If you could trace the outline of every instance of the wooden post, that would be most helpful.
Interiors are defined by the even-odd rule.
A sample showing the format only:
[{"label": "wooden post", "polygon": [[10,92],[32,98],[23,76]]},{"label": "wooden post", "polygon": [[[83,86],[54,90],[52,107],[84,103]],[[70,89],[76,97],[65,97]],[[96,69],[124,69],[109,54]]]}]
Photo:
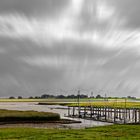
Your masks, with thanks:
[{"label": "wooden post", "polygon": [[123,110],[124,122],[125,125],[126,123],[126,108],[124,109]]},{"label": "wooden post", "polygon": [[99,121],[101,118],[101,107],[99,107]]},{"label": "wooden post", "polygon": [[70,116],[70,107],[68,105],[68,116]]},{"label": "wooden post", "polygon": [[107,108],[105,106],[105,122],[107,118]]},{"label": "wooden post", "polygon": [[97,109],[98,113],[97,118],[99,121],[99,106]]},{"label": "wooden post", "polygon": [[82,107],[78,106],[78,115],[80,119],[81,112],[81,108]]},{"label": "wooden post", "polygon": [[121,121],[121,109],[119,107],[119,118]]},{"label": "wooden post", "polygon": [[113,112],[111,107],[111,109],[111,121],[112,119],[112,114]]},{"label": "wooden post", "polygon": [[125,109],[125,118],[127,121],[127,109]]},{"label": "wooden post", "polygon": [[114,108],[114,124],[116,121],[116,108]]},{"label": "wooden post", "polygon": [[93,117],[94,115],[94,106],[92,109]]},{"label": "wooden post", "polygon": [[129,109],[129,122],[131,118],[131,109]]},{"label": "wooden post", "polygon": [[123,110],[124,114],[124,125],[126,123],[126,105],[127,99],[125,97],[125,107],[124,105],[125,108],[123,109],[124,111]]},{"label": "wooden post", "polygon": [[135,120],[134,122],[135,118],[135,111],[136,110],[132,109],[132,121],[134,124]]},{"label": "wooden post", "polygon": [[108,106],[108,119],[109,121],[110,111],[109,113],[110,109]]},{"label": "wooden post", "polygon": [[86,116],[86,105],[84,108],[84,119]]},{"label": "wooden post", "polygon": [[73,116],[75,116],[75,107],[73,107]]},{"label": "wooden post", "polygon": [[92,107],[90,105],[90,118],[92,118]]},{"label": "wooden post", "polygon": [[116,118],[118,118],[118,108],[116,108]]},{"label": "wooden post", "polygon": [[135,108],[135,123],[137,123],[137,110]]},{"label": "wooden post", "polygon": [[80,108],[81,110],[80,105],[80,90],[78,90],[77,100],[78,104],[78,108],[79,118],[80,116]]},{"label": "wooden post", "polygon": [[140,108],[139,110],[139,124],[140,122]]}]

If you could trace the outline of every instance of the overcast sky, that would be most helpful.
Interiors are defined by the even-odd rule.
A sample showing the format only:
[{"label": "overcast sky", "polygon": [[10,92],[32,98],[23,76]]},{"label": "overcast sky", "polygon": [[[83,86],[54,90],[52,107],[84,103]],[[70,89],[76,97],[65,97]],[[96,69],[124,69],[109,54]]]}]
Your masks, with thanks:
[{"label": "overcast sky", "polygon": [[24,96],[39,95],[48,91],[59,89],[67,90],[83,88],[89,92],[93,90],[94,94],[100,93],[104,94],[105,93],[109,96],[125,96],[129,95],[134,96],[140,96],[140,0],[0,0],[0,96],[16,96],[20,95]]}]

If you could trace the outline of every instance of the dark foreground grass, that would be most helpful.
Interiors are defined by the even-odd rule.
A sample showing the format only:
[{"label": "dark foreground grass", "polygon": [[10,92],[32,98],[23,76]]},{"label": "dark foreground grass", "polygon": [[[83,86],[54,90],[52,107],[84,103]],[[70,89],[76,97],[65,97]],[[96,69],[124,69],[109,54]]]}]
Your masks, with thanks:
[{"label": "dark foreground grass", "polygon": [[38,121],[36,122],[41,121],[56,121],[60,120],[60,115],[56,113],[46,112],[29,111],[25,111],[9,110],[0,110],[0,122],[15,122],[13,121],[19,122],[26,121],[31,122],[29,121],[33,122]]},{"label": "dark foreground grass", "polygon": [[0,140],[134,140],[132,139],[139,140],[140,138],[140,126],[138,125],[114,125],[110,126],[106,126],[102,127],[90,128],[78,130],[72,130],[52,129],[44,129],[26,128],[6,128],[0,129]]}]

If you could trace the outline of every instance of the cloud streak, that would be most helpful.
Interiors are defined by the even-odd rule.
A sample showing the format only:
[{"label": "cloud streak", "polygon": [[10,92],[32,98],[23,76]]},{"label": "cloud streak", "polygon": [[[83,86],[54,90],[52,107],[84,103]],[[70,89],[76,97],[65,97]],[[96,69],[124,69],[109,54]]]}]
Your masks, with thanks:
[{"label": "cloud streak", "polygon": [[[0,87],[4,94],[12,90],[14,94],[14,88],[17,96],[21,89],[22,94],[25,90],[31,95],[41,91],[45,88],[64,88],[64,84],[66,88],[79,88],[81,87],[90,89],[94,88],[99,89],[103,89],[111,92],[107,94],[117,95],[117,92],[125,93],[124,92],[138,95],[139,91],[139,78],[138,78],[140,67],[139,68],[140,53],[139,49],[140,41],[140,26],[134,28],[132,23],[133,28],[129,26],[132,17],[126,13],[124,7],[127,1],[123,0],[123,6],[121,6],[120,1],[100,0],[70,0],[64,3],[63,0],[57,5],[58,1],[54,0],[41,0],[40,5],[47,8],[42,8],[42,12],[34,13],[34,7],[36,7],[38,12],[41,8],[36,0],[34,2],[31,0],[22,2],[18,0],[11,0],[15,4],[10,6],[9,10],[2,10],[0,17],[0,65],[1,69],[0,74]],[[2,4],[7,8],[8,0]],[[10,89],[6,89],[6,82],[9,88]],[[29,5],[26,7],[20,6],[22,5]],[[20,12],[19,7],[23,8]],[[4,85],[1,83],[5,80]],[[134,0],[137,4],[138,0]],[[131,5],[128,4],[128,9]],[[136,14],[135,10],[133,9],[135,14]]]},{"label": "cloud streak", "polygon": [[[97,4],[96,12],[96,16],[94,17],[93,18],[91,14],[90,17],[92,19],[96,18],[98,23],[96,23],[97,25],[97,29],[96,26],[92,29],[93,30],[80,32],[81,31],[77,29],[77,25],[80,25],[79,21],[76,19],[80,19],[80,14],[82,10],[84,1],[80,0],[76,2],[72,1],[72,2],[64,11],[66,12],[59,14],[58,18],[50,19],[44,19],[28,18],[24,15],[14,14],[16,15],[1,15],[0,18],[0,36],[5,37],[7,37],[15,39],[28,39],[36,43],[42,44],[53,43],[54,41],[59,42],[66,40],[80,41],[102,46],[107,48],[122,47],[122,46],[127,47],[137,47],[135,48],[139,50],[140,40],[140,32],[138,29],[137,31],[125,28],[123,24],[124,24],[124,20],[119,17],[114,19],[114,16],[116,16],[115,9],[109,7],[105,4],[101,2]],[[103,32],[98,25],[100,25],[107,28]],[[86,22],[81,20],[80,20],[80,22]],[[77,5],[82,5],[78,7]],[[111,9],[109,10],[106,9]]]}]

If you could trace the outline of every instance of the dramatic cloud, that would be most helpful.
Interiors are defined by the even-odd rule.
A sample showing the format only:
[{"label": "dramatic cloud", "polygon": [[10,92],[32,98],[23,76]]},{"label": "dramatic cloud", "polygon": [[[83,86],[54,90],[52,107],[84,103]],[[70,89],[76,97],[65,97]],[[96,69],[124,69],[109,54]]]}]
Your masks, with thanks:
[{"label": "dramatic cloud", "polygon": [[140,87],[139,86],[139,71],[140,51],[139,47],[140,43],[140,32],[139,13],[139,0],[123,0],[125,1],[117,0],[49,0],[6,0],[0,3],[0,82],[1,96],[20,95],[28,96],[40,94],[48,89],[65,89],[67,90],[80,88],[89,89],[85,91],[89,93],[92,89],[95,95],[99,93],[104,94],[106,93],[110,96],[122,96],[132,95],[133,96],[139,96]]}]

